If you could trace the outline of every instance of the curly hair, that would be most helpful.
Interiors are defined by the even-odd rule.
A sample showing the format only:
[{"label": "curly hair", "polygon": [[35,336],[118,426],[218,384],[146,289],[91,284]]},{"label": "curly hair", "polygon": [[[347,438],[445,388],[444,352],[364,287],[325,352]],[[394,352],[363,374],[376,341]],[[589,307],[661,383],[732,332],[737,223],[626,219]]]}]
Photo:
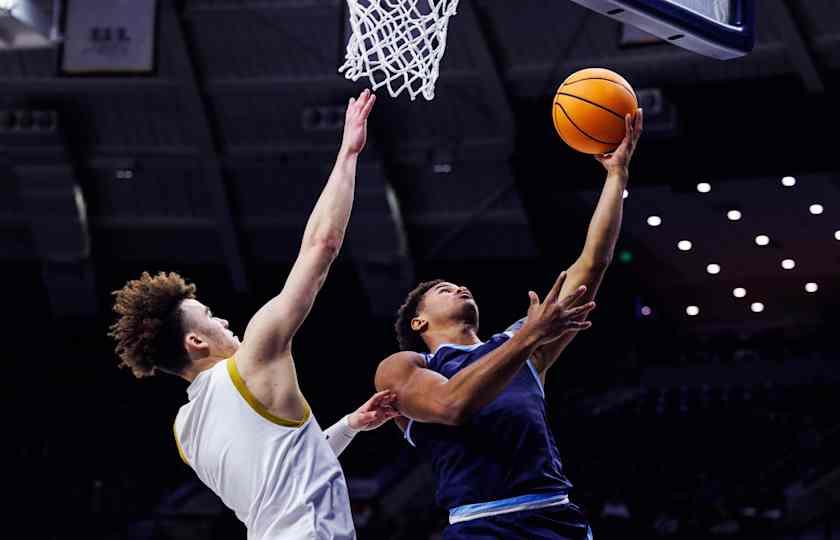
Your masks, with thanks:
[{"label": "curly hair", "polygon": [[411,320],[417,316],[418,309],[424,295],[428,290],[444,281],[442,278],[430,281],[422,282],[409,292],[403,305],[399,308],[397,319],[394,326],[398,343],[401,350],[418,351],[424,350],[426,346],[419,334],[411,328]]},{"label": "curly hair", "polygon": [[182,300],[195,298],[196,285],[189,284],[178,274],[161,272],[153,277],[147,272],[143,272],[139,279],[128,281],[123,288],[112,293],[116,298],[113,308],[120,318],[111,326],[109,334],[117,343],[115,351],[121,360],[120,367],[129,368],[137,379],[153,375],[158,371],[179,374],[190,361],[182,342],[184,333],[180,307]]}]

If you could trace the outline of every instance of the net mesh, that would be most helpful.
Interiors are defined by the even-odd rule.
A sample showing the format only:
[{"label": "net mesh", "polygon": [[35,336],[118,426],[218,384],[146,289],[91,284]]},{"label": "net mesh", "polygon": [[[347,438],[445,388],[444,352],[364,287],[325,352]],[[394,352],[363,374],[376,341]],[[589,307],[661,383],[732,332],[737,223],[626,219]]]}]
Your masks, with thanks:
[{"label": "net mesh", "polygon": [[439,73],[439,65],[445,51],[448,23],[451,16],[455,14],[459,0],[347,0],[349,9],[349,20],[352,33],[348,41],[344,63],[339,69],[347,78],[355,81],[366,75],[374,90],[384,86],[392,97],[396,97],[405,90],[413,101],[420,94],[428,100],[433,100],[435,86]]}]

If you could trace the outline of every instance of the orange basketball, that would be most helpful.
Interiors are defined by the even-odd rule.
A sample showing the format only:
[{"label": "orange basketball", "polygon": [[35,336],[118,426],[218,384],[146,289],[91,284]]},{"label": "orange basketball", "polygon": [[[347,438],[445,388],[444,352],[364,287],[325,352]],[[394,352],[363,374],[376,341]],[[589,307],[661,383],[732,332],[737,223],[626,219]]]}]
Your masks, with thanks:
[{"label": "orange basketball", "polygon": [[553,102],[552,113],[555,129],[563,140],[574,149],[587,154],[600,154],[612,152],[621,142],[625,133],[625,114],[634,112],[638,107],[636,95],[632,87],[623,77],[612,71],[601,68],[587,68],[576,72],[567,78],[558,89]]}]

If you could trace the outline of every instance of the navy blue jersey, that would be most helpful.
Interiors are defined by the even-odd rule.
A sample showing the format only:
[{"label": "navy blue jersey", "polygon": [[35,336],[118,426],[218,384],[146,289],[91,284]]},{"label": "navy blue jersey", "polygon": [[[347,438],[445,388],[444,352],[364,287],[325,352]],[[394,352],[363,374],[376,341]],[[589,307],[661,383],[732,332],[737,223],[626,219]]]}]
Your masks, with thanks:
[{"label": "navy blue jersey", "polygon": [[[566,495],[572,485],[564,475],[556,443],[547,419],[543,389],[538,374],[529,360],[500,395],[460,426],[413,422],[407,426],[405,436],[431,462],[437,477],[437,502],[445,509],[528,495]],[[433,355],[425,355],[427,367],[449,378],[505,343],[513,335],[509,332],[495,335],[486,342],[470,346],[456,345],[442,345]]]}]

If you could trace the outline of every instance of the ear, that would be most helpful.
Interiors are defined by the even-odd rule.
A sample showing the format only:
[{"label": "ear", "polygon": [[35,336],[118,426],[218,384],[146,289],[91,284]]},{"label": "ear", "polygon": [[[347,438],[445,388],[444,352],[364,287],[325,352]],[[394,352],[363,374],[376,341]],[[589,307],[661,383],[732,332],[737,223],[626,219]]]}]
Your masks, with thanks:
[{"label": "ear", "polygon": [[421,333],[427,329],[428,325],[428,321],[425,320],[418,317],[416,317],[411,320],[411,329],[416,332]]},{"label": "ear", "polygon": [[209,343],[193,332],[190,332],[185,335],[184,342],[184,346],[188,353],[206,353],[209,349]]}]

